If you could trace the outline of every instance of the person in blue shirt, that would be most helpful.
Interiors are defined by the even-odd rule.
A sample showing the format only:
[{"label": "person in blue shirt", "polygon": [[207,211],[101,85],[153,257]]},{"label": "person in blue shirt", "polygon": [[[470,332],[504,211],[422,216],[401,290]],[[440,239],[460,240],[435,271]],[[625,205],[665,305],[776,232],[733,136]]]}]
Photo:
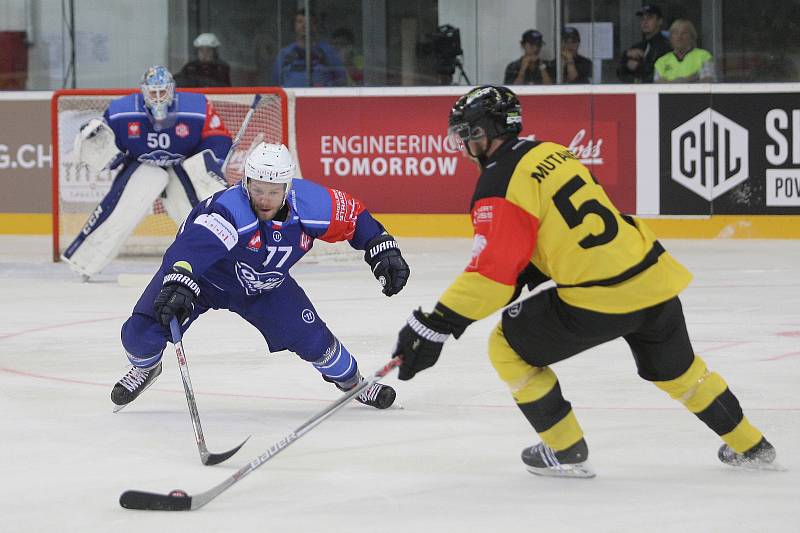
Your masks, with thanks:
[{"label": "person in blue shirt", "polygon": [[63,253],[62,259],[86,280],[96,275],[115,258],[124,243],[139,223],[150,211],[154,201],[164,193],[162,201],[168,215],[179,225],[196,204],[227,185],[222,177],[221,164],[232,144],[231,136],[221,117],[203,94],[175,91],[175,83],[169,70],[162,66],[148,68],[142,78],[139,92],[111,101],[102,118],[91,119],[76,136],[73,154],[77,161],[88,166],[91,172],[98,172],[105,168],[119,168],[109,191],[93,211],[83,228]]},{"label": "person in blue shirt", "polygon": [[312,87],[343,86],[347,85],[347,72],[343,62],[336,48],[325,41],[316,39],[316,19],[312,16],[310,61],[311,65],[311,82],[309,83],[306,67],[306,42],[307,18],[304,9],[299,9],[296,14],[294,23],[296,38],[294,42],[280,50],[276,58],[273,68],[273,84],[285,87]]},{"label": "person in blue shirt", "polygon": [[[184,332],[201,315],[210,309],[226,309],[238,314],[261,332],[271,352],[289,349],[311,364],[327,380],[343,391],[351,389],[362,379],[356,360],[324,323],[306,294],[288,272],[309,250],[317,239],[329,242],[348,241],[353,248],[365,251],[365,260],[389,297],[403,289],[411,272],[396,242],[365,208],[361,201],[345,192],[328,188],[305,179],[294,179],[296,165],[285,145],[259,143],[246,158],[242,182],[209,198],[195,207],[181,227],[174,242],[166,251],[161,266],[135,306],[132,315],[122,326],[122,342],[132,367],[111,391],[112,402],[118,406],[127,405],[151,385],[161,372],[162,353],[170,336],[170,322],[175,316]],[[389,386],[377,382],[357,397],[361,403],[380,409],[392,406],[396,392]]]}]

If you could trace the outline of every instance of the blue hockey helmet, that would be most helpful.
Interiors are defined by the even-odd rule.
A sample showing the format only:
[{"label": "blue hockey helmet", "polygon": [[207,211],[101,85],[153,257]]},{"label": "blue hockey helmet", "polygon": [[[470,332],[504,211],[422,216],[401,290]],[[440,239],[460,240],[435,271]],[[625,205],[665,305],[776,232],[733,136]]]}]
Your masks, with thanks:
[{"label": "blue hockey helmet", "polygon": [[141,91],[144,99],[145,104],[156,121],[161,121],[167,118],[167,112],[174,99],[175,87],[175,83],[172,75],[166,67],[160,66],[152,66],[143,74],[140,84]]}]

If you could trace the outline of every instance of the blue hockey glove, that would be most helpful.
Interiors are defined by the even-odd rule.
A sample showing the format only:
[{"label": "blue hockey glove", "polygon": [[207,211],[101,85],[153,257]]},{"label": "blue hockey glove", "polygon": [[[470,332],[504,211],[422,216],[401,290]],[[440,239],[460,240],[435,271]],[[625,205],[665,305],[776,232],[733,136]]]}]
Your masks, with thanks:
[{"label": "blue hockey glove", "polygon": [[169,327],[170,321],[174,316],[181,325],[190,317],[194,309],[195,302],[201,292],[196,279],[192,272],[191,265],[184,261],[178,261],[173,266],[170,272],[164,276],[162,287],[154,302],[154,308],[157,320],[164,326]]},{"label": "blue hockey glove", "polygon": [[400,292],[405,285],[410,275],[410,268],[402,256],[396,240],[391,235],[384,233],[370,240],[367,244],[364,259],[369,264],[374,275],[381,284],[383,288],[382,292],[387,296],[391,296]]}]

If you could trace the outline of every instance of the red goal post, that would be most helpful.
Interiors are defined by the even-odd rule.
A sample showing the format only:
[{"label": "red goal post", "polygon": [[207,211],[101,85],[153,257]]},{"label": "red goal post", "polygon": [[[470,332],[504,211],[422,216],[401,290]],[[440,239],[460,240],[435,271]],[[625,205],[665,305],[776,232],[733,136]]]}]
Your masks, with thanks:
[{"label": "red goal post", "polygon": [[[87,168],[75,165],[72,161],[72,144],[80,126],[92,118],[101,117],[109,102],[124,95],[136,93],[139,89],[67,89],[55,91],[51,101],[51,117],[53,152],[52,190],[53,220],[52,241],[53,260],[58,261],[63,250],[82,228],[96,205],[109,189],[116,172],[105,170],[96,175],[91,175]],[[179,92],[192,92],[205,94],[212,103],[233,137],[238,131],[256,95],[261,95],[261,100],[238,146],[232,155],[226,176],[231,184],[240,178],[240,167],[247,149],[260,133],[264,141],[289,145],[289,110],[287,93],[279,87],[233,88],[178,89]],[[177,226],[166,214],[158,199],[152,207],[152,212],[139,225],[123,250],[123,254],[144,255],[161,254],[174,236]]]}]

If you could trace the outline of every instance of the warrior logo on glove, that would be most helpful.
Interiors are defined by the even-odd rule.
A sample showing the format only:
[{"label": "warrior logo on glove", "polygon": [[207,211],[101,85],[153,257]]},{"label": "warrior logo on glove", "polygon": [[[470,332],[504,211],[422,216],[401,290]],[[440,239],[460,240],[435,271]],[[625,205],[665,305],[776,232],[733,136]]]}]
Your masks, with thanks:
[{"label": "warrior logo on glove", "polygon": [[384,233],[370,240],[366,245],[365,260],[370,266],[374,275],[383,288],[382,292],[387,296],[391,296],[400,292],[407,282],[410,275],[410,268],[402,256],[396,240],[390,234]]}]

